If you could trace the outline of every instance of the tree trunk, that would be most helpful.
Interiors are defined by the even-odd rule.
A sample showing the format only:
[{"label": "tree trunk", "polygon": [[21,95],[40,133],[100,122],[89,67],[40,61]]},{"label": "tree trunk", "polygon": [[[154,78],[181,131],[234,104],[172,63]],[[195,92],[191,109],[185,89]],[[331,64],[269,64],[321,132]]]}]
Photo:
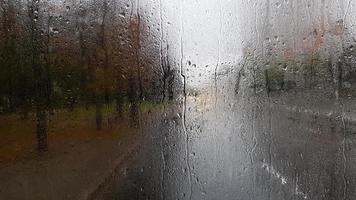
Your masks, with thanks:
[{"label": "tree trunk", "polygon": [[168,99],[169,101],[173,101],[174,99],[174,76],[172,73],[168,83]]},{"label": "tree trunk", "polygon": [[116,100],[116,109],[117,115],[121,120],[123,117],[123,99],[121,94],[118,94]]},{"label": "tree trunk", "polygon": [[130,110],[130,126],[136,128],[139,126],[139,109],[138,105],[136,101],[135,101],[131,103]]},{"label": "tree trunk", "polygon": [[37,108],[36,119],[37,117],[37,134],[38,150],[41,152],[47,151],[48,150],[48,146],[47,123],[47,115],[45,110],[41,108]]},{"label": "tree trunk", "polygon": [[129,116],[130,126],[132,127],[136,127],[139,125],[138,118],[138,110],[137,97],[136,84],[135,80],[131,74],[128,81],[129,85],[128,92],[128,97],[130,104],[130,111]]},{"label": "tree trunk", "polygon": [[96,128],[98,131],[102,130],[102,123],[103,119],[102,108],[102,104],[100,102],[96,102],[95,106],[96,110]]}]

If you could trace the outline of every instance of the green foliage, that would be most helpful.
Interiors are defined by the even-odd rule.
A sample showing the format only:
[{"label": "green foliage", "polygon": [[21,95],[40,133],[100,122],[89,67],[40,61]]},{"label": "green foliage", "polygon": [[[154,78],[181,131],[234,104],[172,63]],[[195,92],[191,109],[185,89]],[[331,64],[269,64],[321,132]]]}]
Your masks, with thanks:
[{"label": "green foliage", "polygon": [[273,65],[273,66],[265,70],[265,74],[266,86],[269,91],[275,91],[282,90],[284,86],[285,71],[279,66],[281,65]]},{"label": "green foliage", "polygon": [[325,63],[321,58],[322,57],[318,54],[314,54],[316,55],[306,56],[306,57],[304,61],[303,60],[302,70],[305,75],[315,76],[319,74],[323,68]]}]

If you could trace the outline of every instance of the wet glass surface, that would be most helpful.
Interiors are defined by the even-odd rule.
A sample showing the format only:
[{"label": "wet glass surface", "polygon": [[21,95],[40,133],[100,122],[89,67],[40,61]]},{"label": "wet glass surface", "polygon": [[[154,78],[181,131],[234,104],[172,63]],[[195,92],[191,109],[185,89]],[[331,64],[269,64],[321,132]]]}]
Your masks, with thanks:
[{"label": "wet glass surface", "polygon": [[356,84],[356,29],[356,3],[350,0],[272,0],[254,1],[206,0],[202,1],[134,0],[0,0],[0,199],[153,199],[158,200],[189,199],[294,200],[299,199],[324,200],[351,200],[356,198],[356,173],[353,169],[356,164],[355,144]]}]

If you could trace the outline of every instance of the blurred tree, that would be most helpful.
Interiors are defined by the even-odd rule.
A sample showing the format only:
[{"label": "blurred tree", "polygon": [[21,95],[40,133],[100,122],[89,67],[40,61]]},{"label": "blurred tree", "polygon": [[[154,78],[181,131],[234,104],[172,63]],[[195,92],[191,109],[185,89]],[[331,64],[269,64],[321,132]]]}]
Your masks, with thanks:
[{"label": "blurred tree", "polygon": [[37,131],[36,129],[37,134],[38,150],[41,151],[48,151],[48,143],[47,139],[48,135],[47,113],[48,109],[48,98],[49,94],[48,83],[49,79],[47,71],[47,67],[44,58],[44,42],[43,33],[41,29],[41,9],[41,5],[39,0],[32,0],[28,2],[28,8],[29,26],[31,42],[31,63],[33,74],[34,89],[33,93],[36,112],[36,116],[37,124],[36,123]]},{"label": "blurred tree", "polygon": [[4,1],[0,1],[0,4],[2,11],[1,21],[2,25],[2,32],[1,36],[2,40],[2,48],[0,49],[1,59],[0,83],[0,90],[2,98],[0,100],[0,106],[3,112],[13,112],[15,108],[15,103],[16,99],[15,88],[16,76],[17,76],[15,67],[17,67],[17,58],[18,54],[16,46],[16,36],[17,26],[16,9],[14,3],[11,1],[6,1],[2,0]]},{"label": "blurred tree", "polygon": [[[95,114],[96,128],[100,131],[104,126],[104,117],[107,118],[109,126],[111,124],[108,113],[104,113],[104,104],[110,111],[110,107],[115,101],[115,112],[119,119],[123,117],[125,101],[129,103],[129,117],[135,126],[138,126],[139,105],[142,100],[153,101],[158,100],[163,90],[169,99],[173,99],[173,91],[174,71],[171,66],[168,55],[164,58],[164,72],[161,78],[155,69],[154,52],[144,52],[141,48],[141,41],[151,42],[151,38],[143,38],[145,25],[140,15],[138,7],[131,9],[131,14],[122,14],[120,2],[111,0],[67,1],[62,4],[58,4],[53,1],[27,0],[0,0],[0,114],[6,115],[20,113],[22,119],[26,119],[30,116],[34,116],[36,120],[37,147],[39,151],[45,151],[49,148],[47,140],[50,114],[63,109],[74,110],[76,106],[84,105],[88,110],[90,106],[95,107]],[[160,85],[162,78],[165,86]],[[130,18],[122,18],[126,15]]]}]

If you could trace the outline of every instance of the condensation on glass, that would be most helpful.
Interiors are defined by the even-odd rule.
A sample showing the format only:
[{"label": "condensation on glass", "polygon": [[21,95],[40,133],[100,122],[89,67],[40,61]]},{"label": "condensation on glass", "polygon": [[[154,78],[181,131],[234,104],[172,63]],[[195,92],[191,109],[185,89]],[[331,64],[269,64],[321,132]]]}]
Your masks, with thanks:
[{"label": "condensation on glass", "polygon": [[356,174],[352,167],[356,165],[354,148],[356,129],[355,122],[356,78],[356,2],[349,0],[235,0],[174,1],[160,0],[0,0],[0,199],[187,199],[191,200],[206,199],[279,200],[310,199],[314,200],[355,199]]}]

